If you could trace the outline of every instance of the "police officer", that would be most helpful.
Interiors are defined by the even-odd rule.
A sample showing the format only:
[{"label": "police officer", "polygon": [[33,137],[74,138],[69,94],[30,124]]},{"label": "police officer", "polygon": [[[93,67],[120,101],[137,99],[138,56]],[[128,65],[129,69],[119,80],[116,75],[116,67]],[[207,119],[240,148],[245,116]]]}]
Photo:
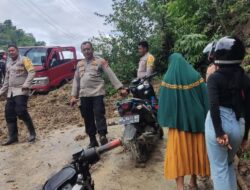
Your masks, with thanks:
[{"label": "police officer", "polygon": [[121,82],[117,78],[109,66],[108,62],[101,58],[93,54],[94,50],[91,42],[83,42],[81,45],[81,50],[85,58],[78,62],[73,81],[72,92],[71,94],[72,96],[70,103],[72,107],[77,101],[78,97],[80,97],[80,108],[81,114],[84,119],[86,133],[89,135],[90,141],[89,147],[94,147],[99,145],[96,138],[96,133],[98,132],[100,139],[101,146],[102,145],[106,144],[108,141],[106,137],[107,131],[107,127],[105,115],[104,95],[105,95],[104,81],[102,77],[103,71],[109,78],[114,87],[121,90],[120,93],[126,93],[126,90],[123,90],[123,86]]},{"label": "police officer", "polygon": [[28,142],[34,142],[36,137],[35,129],[31,118],[27,110],[27,105],[29,90],[33,79],[35,75],[35,71],[31,61],[26,57],[20,55],[18,49],[16,45],[9,45],[8,50],[10,58],[8,60],[5,79],[4,83],[0,91],[0,96],[7,92],[7,101],[5,109],[5,116],[8,128],[9,138],[7,142],[2,145],[9,145],[18,142],[18,134],[17,121],[17,117],[22,120],[23,120],[27,127],[30,135],[28,138]]},{"label": "police officer", "polygon": [[137,78],[142,78],[153,73],[154,67],[154,63],[155,59],[153,55],[150,53],[149,52],[149,46],[147,41],[140,41],[138,45],[138,51],[141,57],[139,63],[137,74]]}]

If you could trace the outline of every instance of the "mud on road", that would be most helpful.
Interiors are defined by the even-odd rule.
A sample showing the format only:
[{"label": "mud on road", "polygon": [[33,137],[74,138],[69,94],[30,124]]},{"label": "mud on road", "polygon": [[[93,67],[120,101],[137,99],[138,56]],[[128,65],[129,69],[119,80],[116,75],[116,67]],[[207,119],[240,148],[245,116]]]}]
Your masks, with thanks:
[{"label": "mud on road", "polygon": [[[78,107],[72,108],[68,105],[71,85],[67,84],[61,88],[51,92],[47,95],[33,95],[30,99],[28,107],[36,127],[38,135],[38,141],[34,144],[28,144],[26,139],[27,137],[27,130],[22,121],[18,121],[19,129],[19,143],[11,146],[5,147],[0,146],[0,189],[9,190],[34,190],[41,189],[45,181],[54,173],[70,162],[72,154],[87,146],[88,140],[84,131],[83,122]],[[134,163],[129,152],[125,152],[122,147],[116,149],[103,155],[102,159],[92,169],[93,177],[95,181],[95,186],[97,190],[102,190],[145,189],[174,189],[174,183],[165,181],[163,177],[163,163],[165,147],[164,141],[159,143],[158,148],[152,156],[152,158],[148,163],[146,168],[135,168]],[[7,133],[6,124],[4,118],[4,109],[5,101],[3,97],[0,100],[0,143],[7,139]],[[107,118],[115,117],[115,103],[118,98],[118,94],[106,100]],[[121,126],[110,126],[108,137],[110,140],[121,137],[123,129]]]},{"label": "mud on road", "polygon": [[[40,138],[35,144],[29,144],[24,142],[8,147],[1,147],[0,154],[0,165],[1,175],[0,179],[1,189],[8,190],[37,190],[42,188],[42,184],[47,180],[47,178],[60,169],[65,165],[70,162],[71,156],[75,152],[79,151],[88,144],[88,140],[84,134],[83,129],[76,126],[69,126],[62,129],[57,129],[52,132],[43,139]],[[129,152],[124,152],[124,148],[120,147],[103,155],[101,161],[92,167],[93,178],[95,182],[95,186],[97,190],[119,190],[160,189],[174,189],[174,182],[165,181],[163,177],[163,162],[165,145],[163,141],[159,143],[159,144],[157,149],[152,156],[151,160],[147,164],[147,168],[135,168]],[[122,131],[120,126],[109,127],[109,139],[120,138]],[[81,138],[76,139],[80,134],[82,134]]]},{"label": "mud on road", "polygon": [[[69,102],[71,89],[72,84],[67,84],[58,89],[50,92],[49,94],[43,95],[40,94],[31,96],[28,103],[28,109],[31,116],[38,132],[39,137],[43,137],[48,134],[52,131],[56,129],[62,129],[69,125],[83,126],[83,120],[80,114],[79,109],[77,105],[73,108],[69,106]],[[0,97],[0,143],[7,138],[7,132],[6,123],[4,117],[5,97]],[[118,95],[114,95],[113,97],[106,99],[106,106],[107,118],[111,118],[114,117],[115,105],[115,101],[118,97]],[[26,141],[26,135],[27,131],[22,121],[19,121],[18,126],[19,124],[19,140],[22,142]]]}]

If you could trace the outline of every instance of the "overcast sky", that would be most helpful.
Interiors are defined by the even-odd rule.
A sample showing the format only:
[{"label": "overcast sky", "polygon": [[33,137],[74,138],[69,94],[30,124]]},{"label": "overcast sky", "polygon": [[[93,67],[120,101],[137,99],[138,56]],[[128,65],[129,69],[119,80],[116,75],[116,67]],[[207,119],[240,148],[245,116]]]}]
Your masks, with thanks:
[{"label": "overcast sky", "polygon": [[103,25],[104,19],[93,14],[96,12],[103,14],[108,14],[112,12],[112,0],[0,0],[0,23],[7,19],[12,19],[13,24],[27,32],[33,34],[37,40],[45,41],[47,45],[72,45],[78,48],[81,42],[99,34],[100,33],[105,34],[109,34],[113,28],[109,25]]}]

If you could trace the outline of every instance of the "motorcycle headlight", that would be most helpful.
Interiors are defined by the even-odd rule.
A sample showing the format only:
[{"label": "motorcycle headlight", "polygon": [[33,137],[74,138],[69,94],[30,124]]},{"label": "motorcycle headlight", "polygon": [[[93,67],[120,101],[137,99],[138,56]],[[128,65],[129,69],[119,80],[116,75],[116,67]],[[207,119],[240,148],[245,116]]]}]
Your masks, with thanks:
[{"label": "motorcycle headlight", "polygon": [[37,86],[45,86],[49,84],[49,78],[47,77],[35,77],[32,82],[32,85]]}]

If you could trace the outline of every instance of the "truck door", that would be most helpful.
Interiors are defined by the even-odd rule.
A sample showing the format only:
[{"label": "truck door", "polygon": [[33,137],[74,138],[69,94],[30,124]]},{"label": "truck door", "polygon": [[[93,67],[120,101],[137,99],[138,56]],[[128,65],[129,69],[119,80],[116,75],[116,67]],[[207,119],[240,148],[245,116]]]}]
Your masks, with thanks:
[{"label": "truck door", "polygon": [[49,66],[48,72],[50,84],[51,87],[55,87],[61,84],[62,77],[64,74],[62,67],[62,63],[61,65],[62,59],[62,54],[59,48],[53,48],[51,52],[48,61],[48,68]]},{"label": "truck door", "polygon": [[75,48],[73,47],[57,47],[59,48],[54,48],[51,52],[49,58],[49,63],[48,68],[49,66],[49,71],[50,85],[53,87],[59,86],[60,84],[66,80],[72,79],[73,78],[77,60],[76,59],[76,55]]},{"label": "truck door", "polygon": [[65,73],[64,74],[64,78],[69,79],[73,78],[76,67],[77,62],[76,57],[76,52],[74,47],[63,47],[62,49],[62,53],[63,59],[62,63],[64,66]]}]

